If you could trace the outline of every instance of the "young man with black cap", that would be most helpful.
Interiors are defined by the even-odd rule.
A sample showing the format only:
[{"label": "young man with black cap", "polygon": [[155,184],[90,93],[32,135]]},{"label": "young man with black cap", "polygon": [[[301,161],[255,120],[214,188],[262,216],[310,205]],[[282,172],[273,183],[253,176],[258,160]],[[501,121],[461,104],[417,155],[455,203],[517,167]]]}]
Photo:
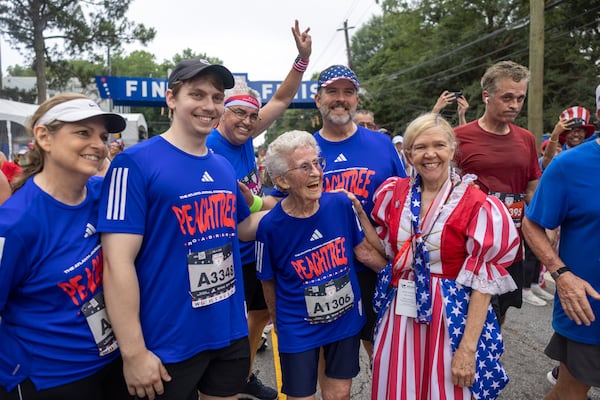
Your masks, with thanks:
[{"label": "young man with black cap", "polygon": [[123,356],[125,378],[131,395],[146,398],[197,400],[199,390],[201,399],[234,399],[244,386],[249,366],[249,348],[238,238],[253,240],[260,213],[251,214],[238,186],[234,169],[226,159],[207,150],[206,138],[223,113],[224,89],[234,87],[234,77],[225,67],[197,59],[179,62],[169,77],[166,101],[173,114],[172,125],[166,132],[127,149],[111,163],[103,188],[98,229],[101,233],[104,250],[104,279],[107,310]]},{"label": "young man with black cap", "polygon": [[[341,65],[334,65],[322,71],[319,77],[315,102],[321,114],[323,122],[322,128],[314,134],[321,151],[321,155],[326,161],[324,172],[324,191],[344,189],[354,194],[361,203],[365,211],[369,216],[374,205],[372,199],[374,192],[385,179],[392,176],[406,177],[405,172],[394,146],[388,137],[376,131],[372,131],[353,122],[359,101],[358,94],[360,83],[354,72],[348,67]],[[376,320],[376,315],[371,304],[375,288],[376,273],[357,261],[355,261],[367,322],[361,333],[363,344],[370,358],[372,357],[374,328]]]}]

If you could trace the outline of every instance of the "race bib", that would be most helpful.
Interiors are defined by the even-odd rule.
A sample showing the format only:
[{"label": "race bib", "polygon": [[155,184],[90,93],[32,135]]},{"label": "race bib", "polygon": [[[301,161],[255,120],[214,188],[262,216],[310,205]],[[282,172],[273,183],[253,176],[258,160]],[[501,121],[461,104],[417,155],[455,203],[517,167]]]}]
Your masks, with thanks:
[{"label": "race bib", "polygon": [[117,341],[107,316],[103,294],[103,292],[99,292],[81,307],[81,310],[84,315],[99,350],[99,355],[103,356],[115,351],[118,347]]},{"label": "race bib", "polygon": [[489,194],[493,196],[498,198],[507,208],[516,227],[520,228],[523,217],[524,209],[524,204],[525,194],[512,194],[496,192],[490,192]]},{"label": "race bib", "polygon": [[190,285],[190,294],[192,297],[192,307],[197,308],[213,304],[228,298],[235,293],[235,275],[233,261],[232,245],[230,243],[225,246],[213,249],[192,253],[188,255],[188,269]]},{"label": "race bib", "polygon": [[340,277],[319,285],[305,287],[304,292],[305,300],[308,316],[307,320],[310,324],[327,323],[334,321],[351,309],[354,305],[354,295],[351,283],[349,277],[349,273]]}]

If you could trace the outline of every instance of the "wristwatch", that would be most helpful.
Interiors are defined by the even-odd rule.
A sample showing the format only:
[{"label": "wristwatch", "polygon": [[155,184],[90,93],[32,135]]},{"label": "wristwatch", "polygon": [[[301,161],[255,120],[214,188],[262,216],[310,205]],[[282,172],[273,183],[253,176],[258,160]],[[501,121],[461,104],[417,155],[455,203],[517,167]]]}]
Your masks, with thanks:
[{"label": "wristwatch", "polygon": [[556,281],[557,278],[561,275],[566,272],[570,272],[571,271],[568,266],[564,266],[559,268],[558,269],[550,274],[552,278]]}]

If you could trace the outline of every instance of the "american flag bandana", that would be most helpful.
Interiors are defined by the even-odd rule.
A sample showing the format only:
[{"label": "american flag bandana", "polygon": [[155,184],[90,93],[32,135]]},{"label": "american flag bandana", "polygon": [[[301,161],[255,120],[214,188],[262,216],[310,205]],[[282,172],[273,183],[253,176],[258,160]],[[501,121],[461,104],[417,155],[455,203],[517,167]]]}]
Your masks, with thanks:
[{"label": "american flag bandana", "polygon": [[373,303],[373,309],[377,315],[377,322],[375,328],[375,336],[377,333],[381,322],[384,316],[396,294],[397,288],[392,285],[392,271],[393,265],[389,262],[384,268],[377,273],[377,281],[374,294]]},{"label": "american flag bandana", "polygon": [[[504,350],[504,346],[501,332],[494,312],[491,306],[488,306],[487,316],[478,343],[476,354],[476,369],[474,382],[470,389],[475,400],[496,400],[501,390],[508,384],[509,378],[500,362],[500,358]],[[462,340],[465,327],[471,288],[464,287],[454,280],[448,279],[440,279],[447,324],[453,355]]]},{"label": "american flag bandana", "polygon": [[360,87],[360,83],[355,73],[349,68],[345,66],[341,65],[335,65],[328,68],[321,73],[318,80],[318,89],[326,87],[337,80],[342,79],[346,79],[351,81],[357,89]]},{"label": "american flag bandana", "polygon": [[410,209],[416,247],[414,257],[413,266],[415,273],[416,303],[417,305],[417,321],[420,323],[431,323],[432,307],[430,284],[430,268],[428,251],[419,228],[419,218],[421,206],[421,176],[417,173],[414,185],[411,187],[411,200]]}]

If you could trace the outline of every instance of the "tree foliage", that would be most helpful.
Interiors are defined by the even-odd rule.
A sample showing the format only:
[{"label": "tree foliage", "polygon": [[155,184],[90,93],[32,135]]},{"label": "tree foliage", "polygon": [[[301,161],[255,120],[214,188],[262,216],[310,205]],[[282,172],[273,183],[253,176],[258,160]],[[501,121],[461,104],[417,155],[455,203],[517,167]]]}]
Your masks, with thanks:
[{"label": "tree foliage", "polygon": [[119,49],[122,44],[138,40],[145,44],[154,38],[155,32],[153,28],[147,28],[142,24],[135,24],[124,17],[132,0],[117,0],[113,1],[93,0],[82,1],[72,0],[0,0],[0,31],[9,37],[11,44],[23,54],[31,62],[37,78],[38,98],[41,103],[46,98],[47,68],[55,71],[56,76],[63,71],[68,59],[74,57],[81,58],[82,54],[87,54],[91,60],[100,52],[112,49]]},{"label": "tree foliage", "polygon": [[[384,15],[374,17],[352,37],[353,65],[363,84],[362,105],[374,111],[378,123],[399,132],[416,116],[431,109],[440,94],[445,90],[462,91],[471,105],[466,118],[470,121],[482,115],[484,107],[481,101],[480,79],[487,67],[500,60],[510,59],[525,65],[529,65],[529,0],[477,0],[466,2],[459,0],[431,0],[411,1],[385,0],[382,5]],[[563,108],[579,104],[593,109],[593,92],[600,75],[600,42],[597,38],[600,33],[600,4],[583,0],[550,0],[545,2],[544,119],[546,130],[551,130]],[[442,113],[449,119],[456,123],[456,109],[449,105]],[[527,114],[525,109],[517,123],[526,127]]]}]

